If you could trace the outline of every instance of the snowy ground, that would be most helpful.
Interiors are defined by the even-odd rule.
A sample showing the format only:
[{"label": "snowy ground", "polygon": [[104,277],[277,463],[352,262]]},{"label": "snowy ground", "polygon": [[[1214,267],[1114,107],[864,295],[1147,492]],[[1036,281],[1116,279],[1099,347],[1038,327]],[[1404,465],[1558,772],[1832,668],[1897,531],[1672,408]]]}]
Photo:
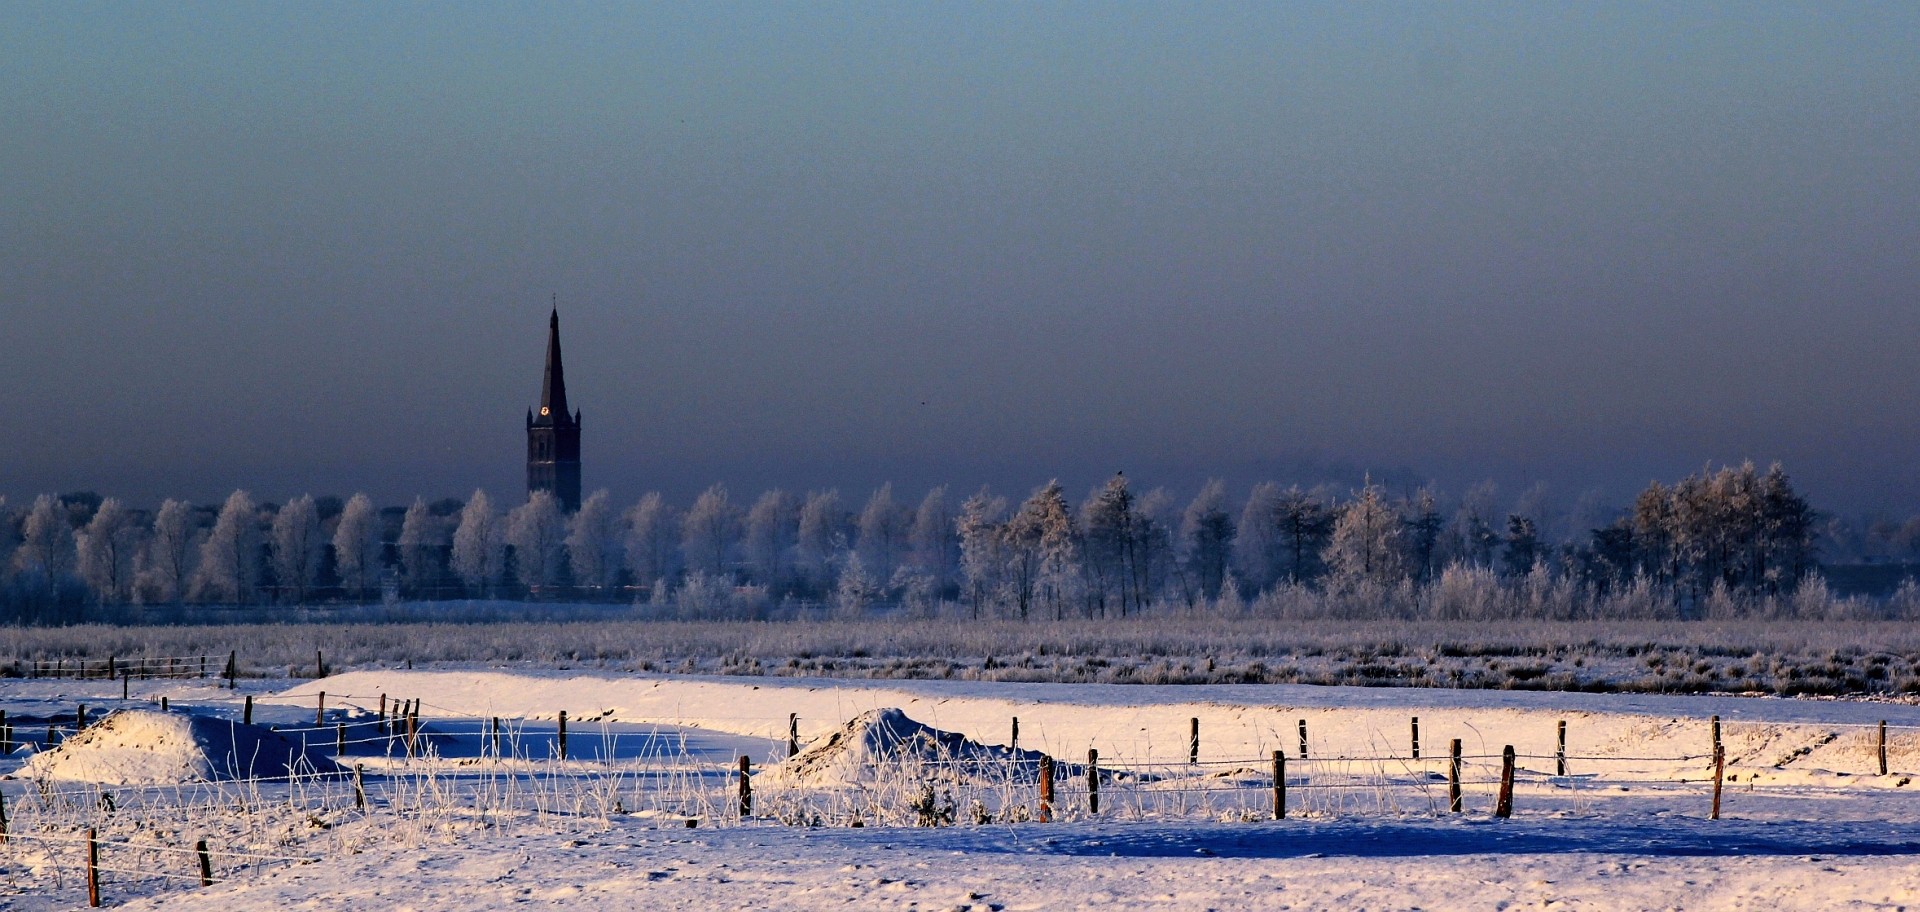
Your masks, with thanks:
[{"label": "snowy ground", "polygon": [[[502,908],[532,904],[608,908],[854,908],[1737,909],[1920,908],[1920,707],[1901,703],[1284,686],[1135,686],[742,679],[471,671],[358,671],[268,691],[256,681],[256,721],[311,728],[319,692],[327,692],[328,724],[367,721],[354,707],[417,698],[437,756],[408,758],[383,740],[348,752],[366,770],[371,810],[354,810],[346,782],[264,788],[250,798],[231,786],[115,791],[116,812],[99,811],[99,789],[53,783],[67,803],[36,811],[41,781],[0,780],[19,833],[35,825],[101,828],[103,838],[152,845],[210,844],[319,860],[309,863],[222,861],[214,888],[109,874],[105,898],[135,908]],[[1018,716],[1021,747],[1079,763],[1096,747],[1103,769],[1136,776],[1106,782],[1101,815],[1088,813],[1084,780],[1062,780],[1051,823],[1005,822],[1011,805],[1031,806],[1030,783],[1001,783],[995,823],[932,828],[877,826],[879,805],[912,792],[867,784],[834,798],[819,826],[792,826],[775,819],[784,797],[767,774],[757,814],[743,818],[731,807],[733,759],[745,753],[758,771],[784,760],[790,713],[804,741],[820,740],[858,714],[884,706],[986,745],[1006,745]],[[84,905],[71,847],[15,842],[0,850],[0,908],[40,909]],[[92,715],[119,702],[118,684],[14,680],[0,684],[0,702],[21,737],[87,701]],[[242,694],[186,681],[141,687],[135,702],[167,695],[174,709],[234,717]],[[1490,816],[1499,749],[1511,743],[1521,756],[1514,819]],[[1721,821],[1709,821],[1711,716],[1720,715],[1730,774]],[[1466,813],[1446,813],[1446,744],[1463,740]],[[1271,821],[1269,757],[1276,748],[1288,756],[1289,820]],[[519,757],[490,758],[484,719],[507,721]],[[188,862],[157,849],[126,864],[177,872]],[[570,760],[551,759],[559,711],[570,716]],[[1556,725],[1568,722],[1568,775],[1555,771]],[[1889,774],[1878,774],[1877,722],[1889,721]],[[1201,764],[1188,765],[1190,719],[1201,720]],[[1299,721],[1309,725],[1309,759],[1299,759]],[[1421,758],[1412,758],[1412,716],[1420,717]],[[664,773],[667,750],[688,773]],[[0,773],[18,769],[25,753],[0,762]],[[331,746],[326,728],[306,735]]]}]

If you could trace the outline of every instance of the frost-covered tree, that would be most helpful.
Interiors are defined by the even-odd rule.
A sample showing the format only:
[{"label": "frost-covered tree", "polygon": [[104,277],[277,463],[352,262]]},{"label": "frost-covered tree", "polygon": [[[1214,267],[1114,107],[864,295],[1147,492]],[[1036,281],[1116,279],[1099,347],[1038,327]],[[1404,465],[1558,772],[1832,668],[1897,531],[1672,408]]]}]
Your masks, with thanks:
[{"label": "frost-covered tree", "polygon": [[58,498],[51,495],[42,495],[36,498],[21,527],[21,542],[15,557],[15,565],[18,572],[34,574],[56,582],[74,574],[76,560],[74,531],[67,511]]},{"label": "frost-covered tree", "polygon": [[737,511],[730,503],[726,487],[722,484],[715,484],[702,493],[688,511],[682,523],[682,550],[690,571],[719,575],[730,573],[734,549],[739,538],[741,522]]},{"label": "frost-covered tree", "polygon": [[881,584],[874,575],[868,571],[858,552],[849,555],[842,565],[833,595],[833,605],[836,616],[850,619],[862,617],[884,594]]},{"label": "frost-covered tree", "polygon": [[1382,489],[1369,481],[1354,501],[1347,504],[1340,512],[1323,557],[1331,572],[1333,585],[1342,589],[1367,581],[1382,586],[1392,586],[1405,577],[1405,564],[1401,541],[1402,527],[1401,518],[1388,502]]},{"label": "frost-covered tree", "polygon": [[608,492],[602,488],[589,496],[568,522],[565,544],[575,585],[603,589],[616,584],[620,568],[621,540],[618,527],[618,519],[614,512]]},{"label": "frost-covered tree", "polygon": [[505,542],[500,519],[484,490],[477,489],[463,508],[452,540],[451,561],[453,571],[473,594],[487,595],[502,578]]},{"label": "frost-covered tree", "polygon": [[796,568],[806,586],[817,592],[824,590],[834,578],[833,567],[841,551],[846,550],[847,534],[846,511],[842,508],[837,490],[809,492],[802,509],[799,523],[796,553]]},{"label": "frost-covered tree", "polygon": [[336,570],[343,589],[358,597],[366,597],[378,580],[381,569],[381,534],[379,513],[371,499],[363,493],[356,493],[343,505],[332,538]]},{"label": "frost-covered tree", "polygon": [[297,604],[304,604],[315,579],[323,549],[323,543],[316,504],[311,496],[302,495],[290,501],[278,510],[271,525],[271,550],[274,573],[282,594]]},{"label": "frost-covered tree", "polygon": [[1254,486],[1241,512],[1233,547],[1233,567],[1254,593],[1265,590],[1286,574],[1285,548],[1280,527],[1280,507],[1281,489],[1275,482],[1262,482]]},{"label": "frost-covered tree", "polygon": [[115,604],[126,601],[132,591],[135,561],[144,533],[133,512],[116,498],[107,498],[101,504],[87,525],[77,536],[78,571],[102,604]]},{"label": "frost-covered tree", "polygon": [[[665,502],[658,492],[648,492],[628,511],[624,544],[626,566],[636,584],[651,586],[670,580],[677,574],[678,566],[680,522],[673,507]],[[654,592],[655,598],[664,598],[665,592]]]},{"label": "frost-covered tree", "polygon": [[186,502],[170,499],[163,502],[155,517],[153,532],[147,548],[141,574],[143,597],[155,602],[176,604],[184,598],[195,570],[193,541],[194,535],[192,505]]},{"label": "frost-covered tree", "polygon": [[963,597],[971,607],[976,620],[993,598],[1001,581],[1004,563],[1003,552],[1004,537],[1001,520],[1006,510],[1006,499],[993,495],[984,487],[963,503],[956,527],[960,556],[960,573]]},{"label": "frost-covered tree", "polygon": [[1104,615],[1110,604],[1122,616],[1145,607],[1146,577],[1142,571],[1148,545],[1145,539],[1146,526],[1124,474],[1117,473],[1087,503],[1082,511],[1083,535],[1083,558],[1090,609]]},{"label": "frost-covered tree", "polygon": [[954,516],[947,503],[945,487],[936,487],[928,492],[915,512],[912,527],[909,534],[912,565],[925,576],[927,588],[932,597],[947,592],[954,581],[958,559],[958,539]]},{"label": "frost-covered tree", "polygon": [[440,549],[446,542],[444,522],[434,515],[424,500],[417,497],[405,512],[396,544],[402,572],[409,588],[416,593],[421,593],[441,580]]},{"label": "frost-covered tree", "polygon": [[224,502],[206,539],[202,544],[194,589],[204,598],[239,603],[250,601],[254,596],[259,576],[261,537],[258,509],[246,490],[236,490]]},{"label": "frost-covered tree", "polygon": [[1025,620],[1034,606],[1051,610],[1057,618],[1064,616],[1066,606],[1077,594],[1077,577],[1080,573],[1073,521],[1062,490],[1057,481],[1051,481],[1034,492],[1002,529],[1007,582],[1011,587],[1012,601],[1019,616]]},{"label": "frost-covered tree", "polygon": [[525,503],[510,512],[506,522],[507,539],[514,549],[513,562],[519,581],[536,595],[544,594],[559,583],[564,564],[567,527],[563,507],[551,491],[534,491]]},{"label": "frost-covered tree", "polygon": [[1516,513],[1508,517],[1508,531],[1505,541],[1505,572],[1511,577],[1521,577],[1531,573],[1539,559],[1540,546],[1537,528],[1532,518]]},{"label": "frost-covered tree", "polygon": [[1292,486],[1279,494],[1275,505],[1276,531],[1284,557],[1284,576],[1290,582],[1301,585],[1317,577],[1322,566],[1321,558],[1332,532],[1336,518],[1334,511],[1320,498],[1312,495],[1297,486]]},{"label": "frost-covered tree", "polygon": [[912,519],[908,511],[894,500],[890,483],[885,483],[871,495],[859,517],[857,550],[868,572],[879,580],[890,580],[897,566],[907,557]]},{"label": "frost-covered tree", "polygon": [[1226,574],[1236,530],[1227,509],[1225,486],[1219,479],[1208,481],[1183,513],[1180,530],[1182,579],[1186,590],[1185,595],[1190,607],[1199,599],[1213,600],[1217,598]]},{"label": "frost-covered tree", "polygon": [[801,507],[801,498],[786,491],[775,489],[763,493],[748,513],[745,547],[747,566],[752,578],[778,592],[784,592],[791,586]]},{"label": "frost-covered tree", "polygon": [[1422,487],[1414,496],[1409,504],[1405,521],[1405,550],[1417,581],[1424,583],[1431,581],[1436,576],[1441,535],[1444,525],[1435,494],[1430,487]]},{"label": "frost-covered tree", "polygon": [[1498,488],[1492,481],[1484,481],[1471,488],[1462,496],[1460,507],[1455,519],[1456,534],[1462,543],[1466,560],[1473,567],[1492,569],[1501,539],[1498,527],[1500,514],[1497,506]]}]

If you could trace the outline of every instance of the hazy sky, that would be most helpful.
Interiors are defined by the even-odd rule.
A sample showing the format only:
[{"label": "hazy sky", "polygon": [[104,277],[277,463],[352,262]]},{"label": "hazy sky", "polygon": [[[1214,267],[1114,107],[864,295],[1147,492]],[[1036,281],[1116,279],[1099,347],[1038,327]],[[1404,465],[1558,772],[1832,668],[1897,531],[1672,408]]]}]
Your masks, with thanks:
[{"label": "hazy sky", "polygon": [[1056,474],[1078,492],[1112,471],[1190,491],[1204,477],[1293,480],[1303,462],[1405,468],[1455,489],[1480,478],[1618,495],[1719,461],[1783,461],[1821,507],[1913,512],[1920,493],[1920,4],[744,4],[2,4],[0,17],[0,495],[90,488],[139,500],[366,491],[383,500],[524,490],[523,415],[538,395],[548,300],[559,295],[572,401],[584,410],[585,483],[627,501],[654,487],[683,500],[712,480],[748,497],[762,488],[950,484],[1020,493]]}]

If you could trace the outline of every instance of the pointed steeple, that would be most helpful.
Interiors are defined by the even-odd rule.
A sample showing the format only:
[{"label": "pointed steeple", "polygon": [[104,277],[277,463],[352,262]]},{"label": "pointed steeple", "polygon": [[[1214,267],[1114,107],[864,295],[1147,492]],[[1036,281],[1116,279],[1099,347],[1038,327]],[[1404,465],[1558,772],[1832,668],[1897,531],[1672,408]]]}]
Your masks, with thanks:
[{"label": "pointed steeple", "polygon": [[542,392],[538,416],[535,421],[536,425],[545,424],[564,425],[572,423],[572,416],[568,407],[565,386],[556,302],[550,318],[550,330]]}]

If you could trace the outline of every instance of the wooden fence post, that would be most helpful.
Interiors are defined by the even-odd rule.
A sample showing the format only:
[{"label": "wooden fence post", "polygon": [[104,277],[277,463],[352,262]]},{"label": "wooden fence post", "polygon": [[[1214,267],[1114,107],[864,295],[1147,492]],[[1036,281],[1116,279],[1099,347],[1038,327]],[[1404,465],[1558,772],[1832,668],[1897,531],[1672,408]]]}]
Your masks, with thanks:
[{"label": "wooden fence post", "polygon": [[0,791],[0,844],[6,843],[8,839],[8,821],[4,793]]},{"label": "wooden fence post", "polygon": [[1509,818],[1512,812],[1515,765],[1515,750],[1510,744],[1503,748],[1502,770],[1500,785],[1496,803],[1495,816],[1501,818]]},{"label": "wooden fence post", "polygon": [[86,712],[87,708],[85,704],[78,704],[76,715],[76,723],[75,728],[76,734],[82,731],[86,728]]},{"label": "wooden fence post", "polygon": [[1411,757],[1414,759],[1419,759],[1421,755],[1420,735],[1419,726],[1419,717],[1415,716],[1411,718]]},{"label": "wooden fence post", "polygon": [[790,713],[789,718],[789,757],[796,755],[799,751],[797,729],[797,713]]},{"label": "wooden fence post", "polygon": [[160,699],[160,706],[162,711],[166,712],[170,710],[170,706],[169,697],[163,694]]},{"label": "wooden fence post", "polygon": [[1088,754],[1088,764],[1087,775],[1089,810],[1091,815],[1099,815],[1099,789],[1098,754],[1097,749],[1090,748]]},{"label": "wooden fence post", "polygon": [[1722,791],[1722,785],[1724,778],[1724,747],[1716,742],[1714,749],[1714,773],[1712,789],[1712,802],[1709,820],[1716,820],[1720,818]]},{"label": "wooden fence post", "polygon": [[107,672],[106,676],[108,680],[118,677],[116,666],[116,657],[110,654],[107,664]]},{"label": "wooden fence post", "polygon": [[1711,717],[1711,745],[1713,750],[1717,752],[1722,744],[1721,729],[1721,722],[1720,717],[1716,714]]},{"label": "wooden fence post", "polygon": [[366,799],[363,778],[363,764],[355,764],[354,769],[354,782],[355,804],[356,809],[364,810],[366,806]]},{"label": "wooden fence post", "polygon": [[407,756],[411,758],[415,753],[418,734],[418,714],[409,714],[406,718],[405,744]]},{"label": "wooden fence post", "polygon": [[123,682],[123,694],[122,698],[124,702],[130,698],[130,685],[131,671],[122,673],[121,677]]},{"label": "wooden fence post", "polygon": [[199,863],[201,886],[208,887],[213,884],[213,880],[210,857],[206,841],[202,839],[197,841],[195,848]]},{"label": "wooden fence post", "polygon": [[1200,720],[1196,717],[1192,717],[1190,723],[1189,764],[1197,764],[1200,745]]},{"label": "wooden fence post", "polygon": [[1566,720],[1558,720],[1557,727],[1556,775],[1562,777],[1567,776],[1566,757],[1567,724]]},{"label": "wooden fence post", "polygon": [[326,669],[322,652],[316,648],[316,678],[322,678],[326,677]]},{"label": "wooden fence post", "polygon": [[101,906],[101,901],[99,885],[97,828],[89,828],[87,838],[87,877],[89,892],[89,904],[92,908]]},{"label": "wooden fence post", "polygon": [[254,701],[252,695],[248,695],[244,697],[243,712],[243,724],[251,725],[253,721],[253,705]]},{"label": "wooden fence post", "polygon": [[346,724],[343,722],[336,724],[336,757],[344,755],[346,747]]},{"label": "wooden fence post", "polygon": [[568,758],[567,729],[567,711],[561,710],[558,716],[558,751],[560,759],[564,760]]},{"label": "wooden fence post", "polygon": [[501,731],[501,723],[499,717],[491,717],[491,734],[493,755],[497,760],[501,755],[502,742]]},{"label": "wooden fence post", "polygon": [[1272,788],[1273,818],[1277,820],[1285,819],[1286,813],[1285,766],[1284,751],[1276,749],[1272,753],[1272,768],[1273,784]]},{"label": "wooden fence post", "polygon": [[1054,795],[1054,761],[1050,756],[1042,754],[1039,763],[1039,799],[1038,822],[1050,822]]},{"label": "wooden fence post", "polygon": [[1448,775],[1449,787],[1449,812],[1460,814],[1463,810],[1463,799],[1461,782],[1462,748],[1461,738],[1451,739],[1449,749],[1450,754]]},{"label": "wooden fence post", "polygon": [[230,690],[237,688],[237,649],[230,651],[229,661],[227,667],[227,676]]},{"label": "wooden fence post", "polygon": [[325,691],[320,691],[317,698],[316,719],[315,725],[318,727],[324,725],[324,719],[325,701],[326,695]]},{"label": "wooden fence post", "polygon": [[1877,741],[1877,749],[1879,774],[1883,776],[1888,775],[1887,742],[1887,720],[1880,720],[1878,724]]},{"label": "wooden fence post", "polygon": [[199,672],[199,677],[203,679],[207,677],[207,658],[204,654],[199,657],[199,663],[200,667]]},{"label": "wooden fence post", "polygon": [[1017,750],[1019,743],[1019,720],[1017,716],[1013,716],[1011,723],[1011,730],[1010,747]]},{"label": "wooden fence post", "polygon": [[743,753],[739,758],[739,808],[741,817],[746,818],[752,816],[752,789],[750,776],[751,770],[750,757]]}]

